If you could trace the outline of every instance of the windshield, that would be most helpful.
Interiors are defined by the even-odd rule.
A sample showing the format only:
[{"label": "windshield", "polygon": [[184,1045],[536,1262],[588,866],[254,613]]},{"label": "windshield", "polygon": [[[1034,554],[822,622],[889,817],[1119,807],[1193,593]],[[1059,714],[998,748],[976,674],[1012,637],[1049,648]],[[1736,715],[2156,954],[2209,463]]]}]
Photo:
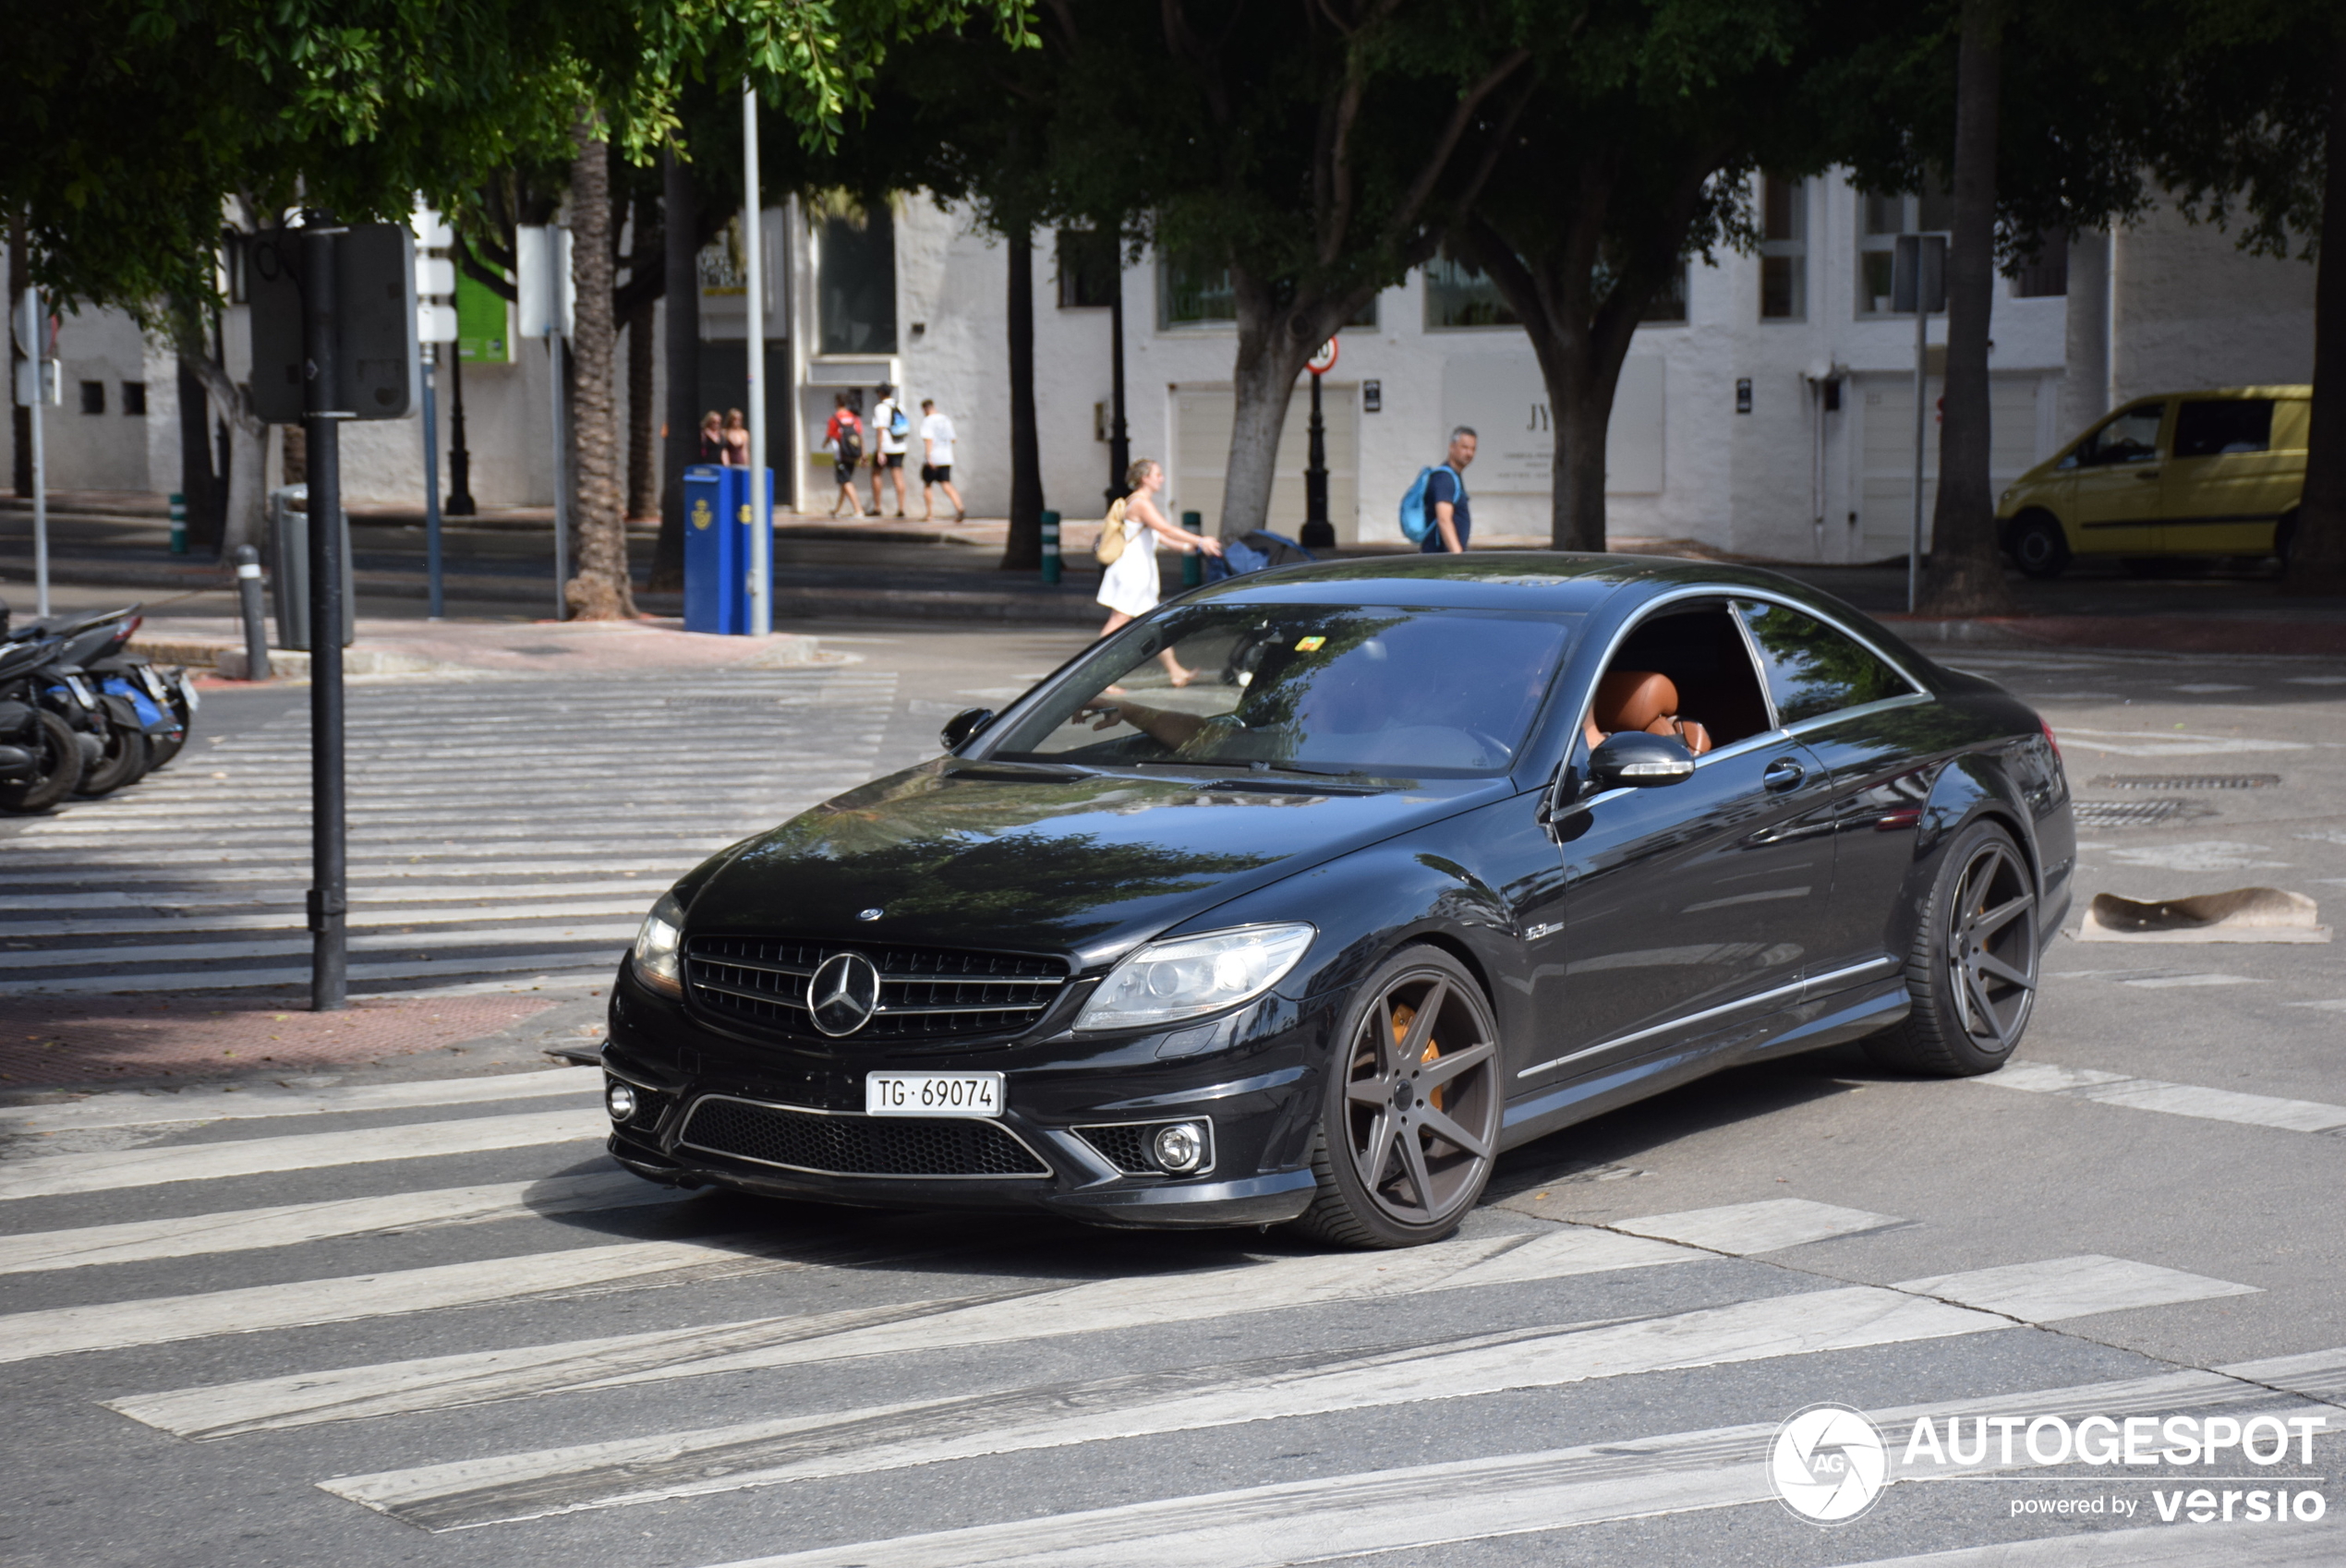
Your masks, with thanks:
[{"label": "windshield", "polygon": [[995,758],[1117,766],[1165,763],[1459,777],[1497,773],[1511,766],[1579,619],[1578,615],[1402,608],[1207,604],[1178,609],[1128,630],[1072,670],[1034,710],[1009,727],[987,754]]}]

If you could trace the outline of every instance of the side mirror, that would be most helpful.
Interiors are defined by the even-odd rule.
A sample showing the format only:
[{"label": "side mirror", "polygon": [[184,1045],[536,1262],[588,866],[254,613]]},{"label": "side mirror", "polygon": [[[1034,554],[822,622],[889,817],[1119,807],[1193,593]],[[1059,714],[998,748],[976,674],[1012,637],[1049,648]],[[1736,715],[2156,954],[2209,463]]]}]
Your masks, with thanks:
[{"label": "side mirror", "polygon": [[956,714],[944,724],[939,732],[940,741],[947,751],[954,751],[986,726],[996,716],[993,709],[973,707]]},{"label": "side mirror", "polygon": [[1656,735],[1641,731],[1621,731],[1611,736],[1592,751],[1588,768],[1591,784],[1600,790],[1622,787],[1643,787],[1674,784],[1691,777],[1696,767],[1693,753],[1675,736]]}]

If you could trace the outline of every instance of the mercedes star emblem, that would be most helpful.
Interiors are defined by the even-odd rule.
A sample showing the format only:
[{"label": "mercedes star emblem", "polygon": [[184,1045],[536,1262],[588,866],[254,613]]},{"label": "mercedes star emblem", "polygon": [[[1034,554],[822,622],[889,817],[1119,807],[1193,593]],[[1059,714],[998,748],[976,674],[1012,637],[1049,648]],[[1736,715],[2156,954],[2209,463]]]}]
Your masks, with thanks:
[{"label": "mercedes star emblem", "polygon": [[860,921],[866,922],[877,921],[883,917],[884,911],[881,908],[867,908],[859,911],[856,918]]},{"label": "mercedes star emblem", "polygon": [[879,1009],[880,973],[869,959],[855,951],[833,955],[819,966],[809,981],[808,1004],[810,1016],[816,1029],[832,1037],[850,1035],[864,1027]]}]

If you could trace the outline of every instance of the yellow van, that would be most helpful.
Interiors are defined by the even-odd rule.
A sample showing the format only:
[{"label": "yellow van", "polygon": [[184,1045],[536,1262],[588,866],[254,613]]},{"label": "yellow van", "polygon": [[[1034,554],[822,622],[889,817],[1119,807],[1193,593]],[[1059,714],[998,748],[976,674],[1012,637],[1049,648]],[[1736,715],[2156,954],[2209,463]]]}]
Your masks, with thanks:
[{"label": "yellow van", "polygon": [[2287,557],[2306,469],[2311,387],[2269,385],[2165,394],[2128,402],[2003,492],[1997,510],[2000,544],[2023,572],[2040,579],[2056,576],[2078,555]]}]

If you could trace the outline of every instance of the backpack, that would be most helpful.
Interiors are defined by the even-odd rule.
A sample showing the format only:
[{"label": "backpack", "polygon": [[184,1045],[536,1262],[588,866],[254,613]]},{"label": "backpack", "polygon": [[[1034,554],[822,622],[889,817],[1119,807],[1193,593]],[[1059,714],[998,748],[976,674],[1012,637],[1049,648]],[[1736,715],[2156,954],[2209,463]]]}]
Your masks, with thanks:
[{"label": "backpack", "polygon": [[[1431,477],[1445,465],[1425,466],[1405,493],[1400,504],[1399,520],[1403,534],[1412,543],[1421,543],[1434,528],[1434,520],[1426,493]],[[1468,499],[1462,476],[1454,473],[1457,488],[1457,500],[1463,501]]]},{"label": "backpack", "polygon": [[838,460],[842,464],[853,464],[860,462],[864,452],[860,422],[850,417],[840,420],[836,445]]},{"label": "backpack", "polygon": [[901,407],[891,404],[888,425],[888,433],[890,439],[901,441],[908,439],[911,433],[911,425]]},{"label": "backpack", "polygon": [[1123,527],[1127,502],[1120,499],[1112,503],[1103,523],[1094,551],[1095,560],[1104,567],[1113,566],[1123,553],[1126,543]]}]

